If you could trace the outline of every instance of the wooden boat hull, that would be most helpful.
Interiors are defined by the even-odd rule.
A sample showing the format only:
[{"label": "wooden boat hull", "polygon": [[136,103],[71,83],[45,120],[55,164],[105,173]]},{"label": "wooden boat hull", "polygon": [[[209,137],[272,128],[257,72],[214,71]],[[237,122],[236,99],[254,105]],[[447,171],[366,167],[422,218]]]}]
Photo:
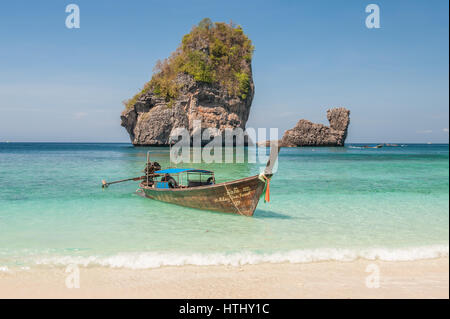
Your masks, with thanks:
[{"label": "wooden boat hull", "polygon": [[195,187],[190,188],[160,189],[149,187],[141,183],[140,186],[146,197],[157,200],[182,206],[205,210],[229,213],[233,213],[248,216],[252,216],[257,206],[260,197],[264,189],[265,183],[257,175],[229,182],[221,183],[212,185]]}]

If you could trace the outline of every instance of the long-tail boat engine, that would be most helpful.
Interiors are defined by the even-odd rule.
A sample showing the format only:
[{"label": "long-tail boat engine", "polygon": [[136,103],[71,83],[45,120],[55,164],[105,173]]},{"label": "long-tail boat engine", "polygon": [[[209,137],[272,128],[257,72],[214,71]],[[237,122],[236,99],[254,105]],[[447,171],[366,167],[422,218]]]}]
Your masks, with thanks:
[{"label": "long-tail boat engine", "polygon": [[154,162],[148,161],[145,166],[144,171],[145,174],[147,178],[147,181],[148,185],[154,184],[153,183],[153,179],[155,170],[156,171],[161,170],[161,167],[159,163],[158,162]]}]

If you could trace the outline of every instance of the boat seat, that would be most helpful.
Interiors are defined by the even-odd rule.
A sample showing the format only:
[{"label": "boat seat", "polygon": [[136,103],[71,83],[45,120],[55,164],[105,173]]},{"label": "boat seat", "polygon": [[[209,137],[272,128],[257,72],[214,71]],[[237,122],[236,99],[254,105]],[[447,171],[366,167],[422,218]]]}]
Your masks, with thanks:
[{"label": "boat seat", "polygon": [[211,183],[206,181],[188,181],[188,187],[195,187],[207,185],[211,185]]}]

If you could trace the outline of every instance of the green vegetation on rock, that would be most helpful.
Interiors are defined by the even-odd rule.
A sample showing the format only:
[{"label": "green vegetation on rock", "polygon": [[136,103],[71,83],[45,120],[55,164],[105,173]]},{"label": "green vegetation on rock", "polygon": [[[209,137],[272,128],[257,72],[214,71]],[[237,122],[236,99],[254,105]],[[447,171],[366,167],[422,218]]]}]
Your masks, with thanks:
[{"label": "green vegetation on rock", "polygon": [[165,99],[170,106],[178,96],[180,87],[176,80],[178,74],[183,73],[191,75],[196,82],[217,83],[226,88],[229,94],[245,99],[250,87],[251,73],[250,66],[254,48],[251,42],[244,33],[240,26],[220,22],[212,23],[209,18],[205,18],[187,34],[183,38],[181,44],[171,56],[163,61],[158,61],[153,75],[150,81],[144,85],[143,89],[132,98],[124,103],[128,109],[135,104],[139,97],[149,91],[153,91],[157,95]]}]

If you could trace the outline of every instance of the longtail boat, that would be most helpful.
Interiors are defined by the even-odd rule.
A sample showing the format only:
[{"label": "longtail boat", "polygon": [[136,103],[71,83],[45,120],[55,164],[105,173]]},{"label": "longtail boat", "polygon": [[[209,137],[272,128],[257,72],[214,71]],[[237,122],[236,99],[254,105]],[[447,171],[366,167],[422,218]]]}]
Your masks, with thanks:
[{"label": "longtail boat", "polygon": [[[160,165],[156,162],[151,162],[147,153],[147,161],[145,169],[145,176],[122,180],[123,181],[139,179],[143,181],[139,185],[138,192],[148,198],[178,205],[197,209],[228,213],[232,213],[247,216],[253,216],[255,210],[258,204],[260,198],[264,192],[265,201],[270,201],[270,180],[273,175],[272,170],[278,155],[279,147],[272,148],[268,162],[263,172],[258,175],[248,177],[232,181],[215,184],[215,179],[214,172],[208,170],[184,168],[169,168],[161,170]],[[103,186],[106,187],[114,182],[107,183],[103,180]]]}]

